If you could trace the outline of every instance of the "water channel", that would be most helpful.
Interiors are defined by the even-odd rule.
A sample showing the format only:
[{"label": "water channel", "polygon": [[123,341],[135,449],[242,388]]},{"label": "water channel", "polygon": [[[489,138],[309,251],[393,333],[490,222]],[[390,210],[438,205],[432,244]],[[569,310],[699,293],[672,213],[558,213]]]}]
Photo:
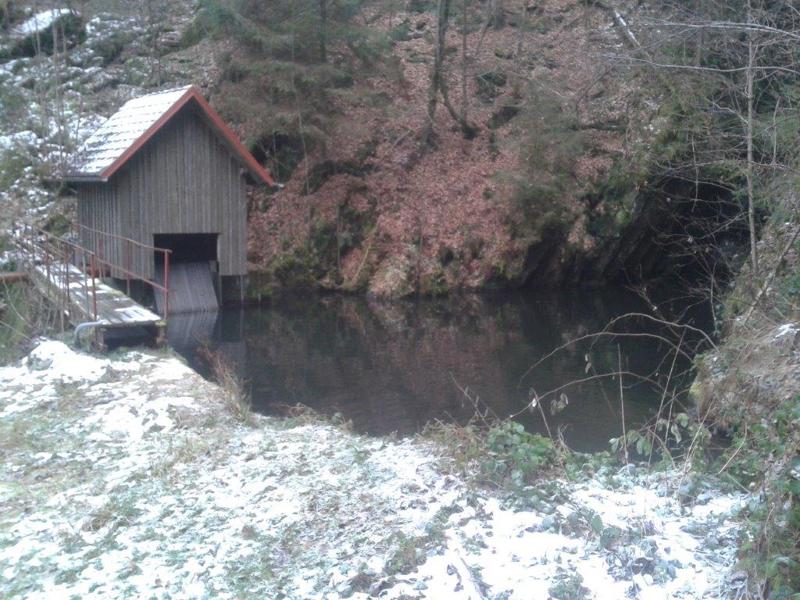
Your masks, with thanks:
[{"label": "water channel", "polygon": [[[576,450],[590,451],[608,448],[608,439],[622,433],[619,379],[601,375],[621,369],[662,383],[670,372],[673,356],[670,345],[651,336],[603,336],[569,344],[572,340],[600,331],[614,318],[631,312],[652,314],[652,307],[633,292],[619,289],[536,293],[524,292],[380,303],[353,296],[306,296],[275,302],[270,306],[170,317],[169,343],[203,374],[209,375],[201,347],[218,351],[247,384],[256,411],[279,415],[289,405],[300,403],[327,415],[337,413],[352,421],[355,431],[376,435],[416,433],[433,419],[465,423],[474,415],[476,397],[480,408],[504,417],[514,414],[530,431],[562,430],[567,443]],[[631,375],[622,378],[626,425],[633,428],[647,422],[657,411],[662,395],[660,387]],[[614,330],[637,334],[672,335],[661,326],[642,318],[625,318]],[[683,317],[697,326],[706,326],[705,309],[700,305]],[[526,410],[534,393],[547,398],[540,409]],[[680,356],[672,370],[676,374],[690,368],[690,360]],[[542,357],[567,343],[565,347],[531,370]],[[672,379],[679,387],[689,384],[689,375]],[[564,407],[553,415],[553,399]],[[663,315],[670,307],[664,304],[656,314]]]}]

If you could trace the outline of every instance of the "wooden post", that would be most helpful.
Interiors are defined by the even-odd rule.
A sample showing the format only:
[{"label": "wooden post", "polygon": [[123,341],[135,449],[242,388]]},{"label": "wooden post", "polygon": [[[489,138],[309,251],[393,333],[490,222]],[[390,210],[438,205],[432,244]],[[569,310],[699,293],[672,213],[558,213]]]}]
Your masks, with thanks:
[{"label": "wooden post", "polygon": [[92,302],[93,320],[97,320],[97,308],[96,285],[96,262],[94,254],[91,254],[90,257],[92,280]]},{"label": "wooden post", "polygon": [[70,273],[69,268],[69,246],[64,247],[64,275],[65,287],[66,305],[65,307],[68,312],[70,308],[71,297],[70,292],[70,281],[69,277]]},{"label": "wooden post", "polygon": [[165,303],[164,301],[165,311],[164,318],[167,319],[169,314],[169,252],[165,250],[164,255],[164,295]]},{"label": "wooden post", "polygon": [[81,248],[81,259],[83,278],[83,286],[87,304],[86,309],[87,314],[90,313],[89,299],[90,297],[88,286],[88,276],[86,260],[86,250]]},{"label": "wooden post", "polygon": [[[98,241],[98,268],[103,269],[105,268],[103,263],[105,258],[105,241],[102,237]],[[104,274],[101,271],[101,279]]]},{"label": "wooden post", "polygon": [[131,253],[130,240],[125,240],[123,248],[125,249],[124,255],[124,259],[126,274],[126,285],[127,295],[130,296],[131,292],[131,282],[130,278],[131,266]]}]

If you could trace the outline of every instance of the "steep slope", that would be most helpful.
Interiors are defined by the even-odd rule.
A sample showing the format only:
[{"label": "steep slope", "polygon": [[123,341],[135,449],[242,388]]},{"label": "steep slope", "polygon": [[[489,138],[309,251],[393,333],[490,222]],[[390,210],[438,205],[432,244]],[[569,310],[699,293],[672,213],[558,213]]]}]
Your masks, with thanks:
[{"label": "steep slope", "polygon": [[[497,2],[473,3],[465,27],[456,10],[444,43],[444,76],[454,111],[466,111],[476,133],[467,137],[439,100],[430,143],[423,140],[436,41],[437,18],[433,2],[366,2],[353,18],[368,35],[362,45],[371,47],[366,56],[349,41],[329,45],[324,62],[280,53],[265,54],[262,47],[284,43],[289,34],[271,31],[254,45],[245,26],[235,19],[235,35],[215,35],[202,18],[212,6],[236,5],[232,0],[155,3],[156,13],[140,16],[127,7],[111,14],[85,8],[83,30],[68,51],[6,60],[0,69],[3,91],[3,194],[9,201],[2,218],[69,212],[69,201],[55,200],[64,189],[47,190],[45,182],[103,115],[109,115],[128,98],[158,88],[195,83],[202,87],[213,103],[285,186],[277,191],[254,190],[251,196],[249,251],[253,297],[262,298],[282,287],[317,287],[391,297],[493,287],[647,280],[692,262],[699,253],[687,251],[673,234],[680,206],[671,197],[695,197],[680,180],[670,181],[653,159],[669,141],[669,119],[660,114],[667,92],[652,72],[630,68],[623,59],[631,33],[605,4],[550,0],[534,5]],[[632,3],[620,6],[632,28],[654,7]],[[328,88],[312,103],[306,98],[323,79]],[[33,14],[17,6],[16,23]],[[488,19],[490,6],[506,8]],[[300,38],[307,52],[313,41]]]},{"label": "steep slope", "polygon": [[[447,37],[445,68],[451,101],[461,111],[463,78],[466,71],[468,119],[478,125],[477,135],[468,140],[440,102],[434,125],[435,143],[430,147],[419,138],[427,120],[426,106],[435,49],[436,12],[402,12],[375,16],[370,26],[388,32],[404,31],[390,51],[396,76],[381,73],[356,79],[338,102],[327,139],[296,166],[278,194],[254,197],[250,233],[250,257],[254,270],[265,270],[271,275],[257,293],[268,293],[271,285],[316,284],[330,289],[365,290],[376,296],[402,296],[413,292],[438,293],[457,288],[521,285],[532,277],[549,284],[578,279],[599,280],[624,269],[624,261],[607,257],[621,251],[616,242],[633,209],[638,172],[626,172],[655,113],[641,91],[648,88],[643,77],[612,62],[623,49],[623,39],[607,10],[566,0],[550,0],[534,7],[506,9],[502,25],[488,27],[478,19],[467,27],[465,62],[460,28],[452,24]],[[243,129],[253,137],[261,134],[255,112],[231,110],[225,98],[245,96],[253,81],[223,77],[216,94],[222,110],[243,120]]]}]

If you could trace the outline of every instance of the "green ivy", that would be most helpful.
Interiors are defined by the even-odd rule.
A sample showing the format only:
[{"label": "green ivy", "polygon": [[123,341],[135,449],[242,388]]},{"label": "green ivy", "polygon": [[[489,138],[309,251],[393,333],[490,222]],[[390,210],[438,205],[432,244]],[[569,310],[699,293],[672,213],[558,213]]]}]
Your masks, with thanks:
[{"label": "green ivy", "polygon": [[796,599],[800,584],[800,396],[775,407],[770,413],[737,432],[730,449],[722,459],[729,463],[727,471],[741,487],[761,491],[748,506],[749,534],[741,548],[742,567],[751,575],[752,586],[761,594],[771,599]]},{"label": "green ivy", "polygon": [[490,429],[486,439],[486,453],[481,463],[482,473],[494,480],[501,480],[508,479],[516,485],[523,485],[530,482],[541,469],[552,465],[556,456],[554,446],[550,440],[540,435],[527,432],[521,424],[513,421],[507,421]]}]

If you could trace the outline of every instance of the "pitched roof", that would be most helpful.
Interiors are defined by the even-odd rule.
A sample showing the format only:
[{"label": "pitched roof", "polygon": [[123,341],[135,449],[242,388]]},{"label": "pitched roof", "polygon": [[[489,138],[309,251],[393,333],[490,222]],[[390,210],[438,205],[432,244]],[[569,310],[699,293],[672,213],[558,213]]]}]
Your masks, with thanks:
[{"label": "pitched roof", "polygon": [[230,150],[247,168],[257,180],[271,186],[276,184],[269,174],[256,160],[203,97],[199,89],[193,85],[147,95],[128,101],[97,130],[89,137],[73,158],[65,179],[72,182],[89,181],[107,181],[150,139],[183,108],[191,102],[200,108],[199,113]]}]

